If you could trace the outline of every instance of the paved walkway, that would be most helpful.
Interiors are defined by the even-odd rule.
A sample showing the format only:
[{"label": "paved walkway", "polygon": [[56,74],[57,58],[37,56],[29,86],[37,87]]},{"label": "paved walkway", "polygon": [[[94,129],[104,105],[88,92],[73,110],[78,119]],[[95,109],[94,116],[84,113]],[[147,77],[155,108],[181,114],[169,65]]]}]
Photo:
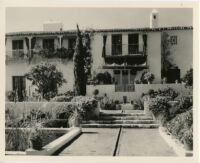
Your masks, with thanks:
[{"label": "paved walkway", "polygon": [[[158,133],[158,129],[124,129],[123,127],[121,134],[116,154],[116,156],[175,156],[175,154],[171,148],[167,144]],[[72,156],[113,156],[117,139],[118,134],[120,129],[118,128],[84,128],[81,136],[77,139],[70,145],[63,150],[59,155]]]},{"label": "paved walkway", "polygon": [[81,130],[83,131],[82,135],[69,146],[64,149],[59,155],[72,156],[112,156],[114,151],[115,146],[119,130],[119,128],[117,129],[111,129],[93,128],[85,128]]},{"label": "paved walkway", "polygon": [[118,148],[117,155],[122,156],[176,156],[174,152],[168,145],[160,135],[158,131],[158,129],[122,129],[121,135]]}]

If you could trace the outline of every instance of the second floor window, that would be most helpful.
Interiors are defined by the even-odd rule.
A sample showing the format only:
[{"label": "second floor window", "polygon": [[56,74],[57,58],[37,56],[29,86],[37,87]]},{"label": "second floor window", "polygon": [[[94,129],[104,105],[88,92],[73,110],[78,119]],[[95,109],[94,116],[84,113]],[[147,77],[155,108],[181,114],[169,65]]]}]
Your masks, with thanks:
[{"label": "second floor window", "polygon": [[54,39],[43,39],[43,49],[54,50]]},{"label": "second floor window", "polygon": [[114,34],[116,35],[112,35],[112,55],[122,55],[122,35],[120,34]]},{"label": "second floor window", "polygon": [[137,54],[139,51],[139,35],[137,34],[129,34],[128,37],[128,50],[129,54]]},{"label": "second floor window", "polygon": [[12,49],[15,50],[22,50],[23,48],[23,40],[13,40],[12,43]]}]

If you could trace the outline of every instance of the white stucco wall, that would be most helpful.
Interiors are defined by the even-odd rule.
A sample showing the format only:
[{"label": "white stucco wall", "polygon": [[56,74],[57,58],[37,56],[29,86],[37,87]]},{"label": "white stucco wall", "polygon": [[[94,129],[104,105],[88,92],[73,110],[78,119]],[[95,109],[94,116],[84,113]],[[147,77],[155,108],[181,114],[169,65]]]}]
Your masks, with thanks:
[{"label": "white stucco wall", "polygon": [[154,74],[155,78],[156,79],[152,82],[155,83],[161,83],[161,32],[149,32],[147,38],[147,64],[149,68],[149,71]]},{"label": "white stucco wall", "polygon": [[193,30],[175,30],[173,31],[165,31],[167,32],[169,36],[177,36],[177,43],[176,45],[172,45],[171,48],[170,53],[171,51],[171,56],[173,63],[174,63],[180,68],[181,72],[181,77],[183,77],[187,71],[188,70],[192,67],[193,61]]},{"label": "white stucco wall", "polygon": [[[68,90],[72,90],[73,88],[74,75],[73,74],[73,63],[72,61],[64,60],[63,62],[58,59],[41,59],[41,58],[37,60],[34,60],[34,63],[30,64],[28,64],[28,62],[19,61],[18,63],[17,61],[14,63],[10,63],[6,65],[6,91],[12,90],[12,76],[22,76],[30,70],[36,63],[40,63],[42,61],[47,61],[52,64],[55,64],[58,70],[62,72],[65,79],[66,79],[67,83],[64,83],[62,87],[60,89],[59,87],[59,92],[65,92]],[[26,83],[26,87],[27,93],[31,95],[34,89],[35,89],[27,79]]]}]

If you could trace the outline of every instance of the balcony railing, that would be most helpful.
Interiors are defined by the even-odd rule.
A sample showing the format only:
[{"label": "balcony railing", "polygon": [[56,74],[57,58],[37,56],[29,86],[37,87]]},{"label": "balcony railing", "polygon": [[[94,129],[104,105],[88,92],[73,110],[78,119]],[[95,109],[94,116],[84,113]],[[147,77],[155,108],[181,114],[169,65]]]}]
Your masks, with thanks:
[{"label": "balcony railing", "polygon": [[118,85],[119,84],[115,85],[115,92],[134,92],[135,90],[135,85],[133,84],[126,84]]},{"label": "balcony railing", "polygon": [[107,44],[106,47],[106,56],[111,56],[126,55],[136,55],[140,54],[142,55],[146,55],[146,47],[145,49],[144,44]]}]

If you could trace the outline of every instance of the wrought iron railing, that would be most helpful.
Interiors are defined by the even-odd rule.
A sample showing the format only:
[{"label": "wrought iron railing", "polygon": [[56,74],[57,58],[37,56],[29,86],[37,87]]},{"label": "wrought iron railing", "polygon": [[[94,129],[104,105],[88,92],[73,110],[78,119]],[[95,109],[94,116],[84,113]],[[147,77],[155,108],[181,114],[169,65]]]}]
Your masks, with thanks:
[{"label": "wrought iron railing", "polygon": [[135,90],[135,85],[133,84],[119,84],[121,85],[117,84],[115,86],[115,92],[134,92]]},{"label": "wrought iron railing", "polygon": [[142,54],[146,54],[146,47],[145,49],[144,44],[107,44],[106,47],[106,55],[114,55],[112,56],[121,55],[127,55]]}]

